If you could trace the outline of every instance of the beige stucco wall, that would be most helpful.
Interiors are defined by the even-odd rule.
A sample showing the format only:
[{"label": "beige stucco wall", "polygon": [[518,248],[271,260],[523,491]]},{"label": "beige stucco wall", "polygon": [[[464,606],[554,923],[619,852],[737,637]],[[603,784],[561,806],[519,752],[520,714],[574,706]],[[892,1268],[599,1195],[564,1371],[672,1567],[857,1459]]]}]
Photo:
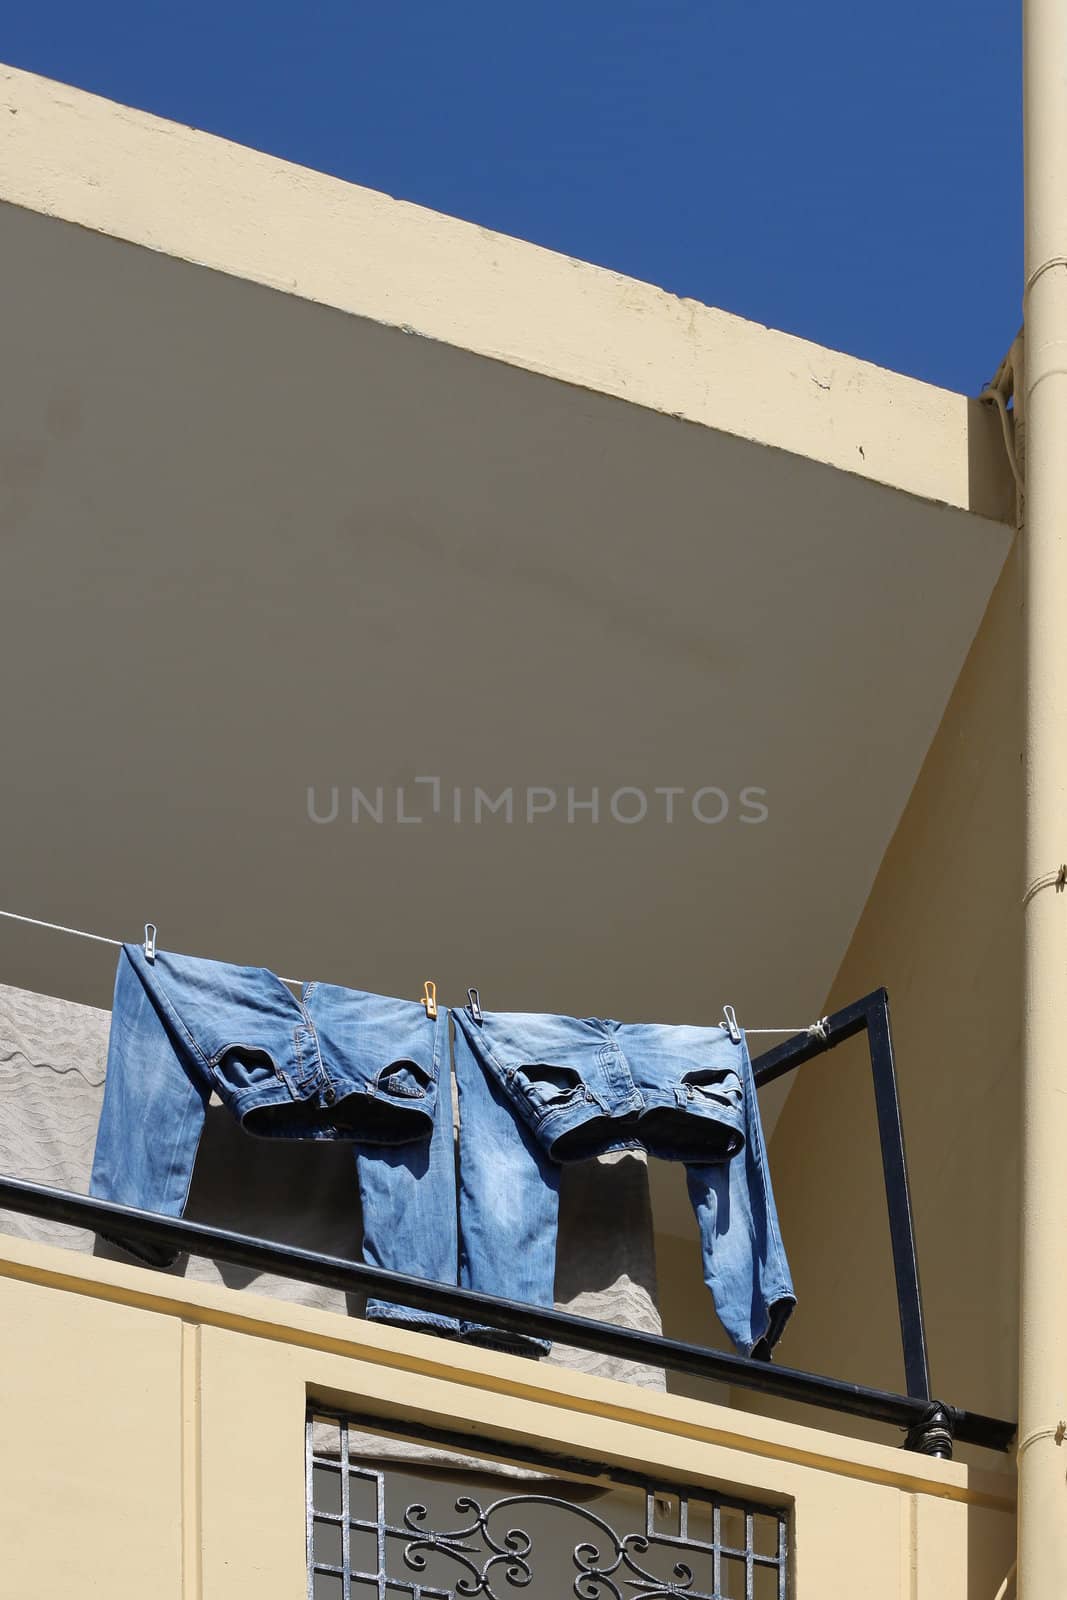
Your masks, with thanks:
[{"label": "beige stucco wall", "polygon": [[181,1321],[157,1317],[142,1309],[56,1293],[38,1284],[0,1284],[4,1354],[0,1369],[0,1414],[3,1418],[4,1449],[0,1455],[0,1595],[5,1600],[25,1600],[50,1594],[78,1596],[151,1594],[159,1600],[178,1600],[180,1589],[182,1434],[181,1401]]},{"label": "beige stucco wall", "polygon": [[6,1333],[0,1388],[7,1447],[0,1455],[0,1600],[59,1594],[142,1600],[146,1594],[185,1600],[299,1600],[306,1594],[303,1429],[306,1398],[361,1410],[400,1430],[405,1419],[489,1438],[504,1456],[524,1439],[551,1453],[636,1471],[666,1485],[713,1486],[791,1508],[794,1596],[853,1600],[859,1580],[868,1600],[986,1600],[1010,1563],[1014,1523],[1011,1479],[958,1463],[932,1462],[881,1446],[525,1362],[227,1290],[198,1286],[135,1268],[9,1239],[0,1241],[0,1322]]},{"label": "beige stucco wall", "polygon": [[[1016,1414],[1022,795],[1021,772],[1021,588],[1017,549],[1006,567],[828,1000],[828,1011],[883,984],[889,990],[934,1391],[954,1404],[1006,1417]],[[791,1365],[888,1388],[903,1387],[902,1362],[869,1069],[862,1038],[800,1070],[775,1130],[770,1151],[777,1196],[801,1304],[780,1354]]]}]

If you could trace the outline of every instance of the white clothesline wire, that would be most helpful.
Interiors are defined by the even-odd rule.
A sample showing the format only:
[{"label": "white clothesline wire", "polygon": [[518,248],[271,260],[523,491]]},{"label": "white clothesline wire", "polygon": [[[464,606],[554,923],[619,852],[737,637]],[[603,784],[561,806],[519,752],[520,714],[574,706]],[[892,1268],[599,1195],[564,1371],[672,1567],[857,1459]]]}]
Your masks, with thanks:
[{"label": "white clothesline wire", "polygon": [[98,934],[53,923],[7,911],[0,911],[0,915],[10,920],[87,939],[120,948],[122,947],[123,941]]},{"label": "white clothesline wire", "polygon": [[[78,937],[117,948],[123,948],[124,941],[88,931],[50,922],[0,909],[0,917],[23,924]],[[794,1035],[807,1033],[820,1038],[826,1038],[826,1018],[821,1018],[816,1023],[797,1028],[745,1028],[746,1034],[763,1035]],[[299,986],[302,981],[283,977],[281,981]]]},{"label": "white clothesline wire", "polygon": [[[95,933],[58,924],[0,909],[0,917],[21,923],[82,938],[121,949],[125,943],[134,941],[124,941]],[[302,980],[282,977],[280,981],[300,987]]]},{"label": "white clothesline wire", "polygon": [[797,1028],[744,1028],[745,1035],[786,1035],[790,1036],[807,1033],[824,1039],[827,1035],[827,1018],[821,1018],[816,1023]]}]

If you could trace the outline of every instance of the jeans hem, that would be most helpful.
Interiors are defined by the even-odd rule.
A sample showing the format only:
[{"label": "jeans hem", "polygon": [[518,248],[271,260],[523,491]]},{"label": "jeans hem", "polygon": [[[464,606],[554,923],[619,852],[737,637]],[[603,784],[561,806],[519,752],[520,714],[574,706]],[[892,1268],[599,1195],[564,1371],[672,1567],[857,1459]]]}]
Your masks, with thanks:
[{"label": "jeans hem", "polygon": [[97,1236],[100,1240],[122,1250],[141,1264],[157,1270],[167,1270],[173,1267],[183,1253],[180,1249],[162,1246],[158,1247],[124,1238],[117,1235],[99,1232]]},{"label": "jeans hem", "polygon": [[462,1342],[478,1347],[532,1359],[540,1359],[552,1350],[552,1341],[491,1328],[486,1325],[462,1325],[460,1336]]},{"label": "jeans hem", "polygon": [[365,1310],[365,1317],[367,1321],[384,1323],[414,1332],[427,1331],[453,1338],[460,1338],[460,1323],[456,1320],[430,1313],[422,1313],[416,1310],[370,1303]]},{"label": "jeans hem", "polygon": [[736,1352],[751,1359],[769,1362],[774,1349],[781,1337],[796,1306],[796,1298],[790,1290],[780,1294],[769,1303],[766,1327],[760,1335],[746,1347],[738,1343]]}]

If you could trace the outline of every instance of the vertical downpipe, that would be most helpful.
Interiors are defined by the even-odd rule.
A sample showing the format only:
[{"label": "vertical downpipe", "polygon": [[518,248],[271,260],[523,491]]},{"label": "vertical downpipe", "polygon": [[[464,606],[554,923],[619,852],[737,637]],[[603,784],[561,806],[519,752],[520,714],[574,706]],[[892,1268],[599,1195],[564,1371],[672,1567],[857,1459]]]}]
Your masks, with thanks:
[{"label": "vertical downpipe", "polygon": [[1023,1032],[1018,1593],[1021,1600],[1067,1600],[1067,1050],[1067,894],[1051,880],[1067,857],[1067,0],[1024,0],[1025,280],[1024,298],[1025,344],[1023,393],[1026,423],[1026,488],[1024,522],[1026,681],[1025,753],[1026,897],[1024,904],[1025,1014]]}]

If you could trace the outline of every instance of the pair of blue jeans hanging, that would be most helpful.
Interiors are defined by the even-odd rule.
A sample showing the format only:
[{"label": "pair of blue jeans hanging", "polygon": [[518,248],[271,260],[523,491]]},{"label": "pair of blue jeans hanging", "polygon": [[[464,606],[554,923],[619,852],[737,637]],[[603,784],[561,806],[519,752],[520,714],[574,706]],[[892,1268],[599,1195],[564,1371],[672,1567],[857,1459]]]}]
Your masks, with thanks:
[{"label": "pair of blue jeans hanging", "polygon": [[[249,1133],[270,1138],[352,1141],[362,1205],[364,1259],[370,1264],[453,1285],[457,1277],[456,1194],[447,1011],[430,1018],[424,1004],[317,983],[304,984],[299,999],[274,973],[160,951],[150,961],[140,945],[124,945],[118,960],[104,1097],[90,1185],[93,1196],[175,1217],[184,1211],[208,1103],[215,1094]],[[368,1318],[454,1336],[461,1326],[453,1319],[372,1299],[367,1308]],[[162,1267],[175,1259],[119,1239],[132,1252]]]},{"label": "pair of blue jeans hanging", "polygon": [[[653,1156],[685,1162],[688,1192],[700,1233],[703,1272],[721,1322],[739,1354],[768,1358],[796,1302],[777,1217],[747,1043],[718,1027],[622,1023],[609,1019],[580,1019],[533,1013],[484,1013],[468,1008],[454,1012],[456,1077],[460,1102],[460,1281],[463,1286],[539,1305],[552,1305],[561,1163],[615,1150],[644,1148]],[[539,1342],[525,1341],[532,1354]]]},{"label": "pair of blue jeans hanging", "polygon": [[[430,1019],[423,1004],[321,984],[304,984],[299,1000],[273,973],[160,952],[150,961],[140,946],[127,945],[119,956],[106,1086],[90,1189],[98,1197],[169,1215],[183,1214],[208,1102],[214,1093],[250,1133],[268,1137],[352,1141],[364,1219],[364,1258],[371,1264],[450,1284],[458,1281],[466,1287],[536,1305],[552,1305],[561,1162],[632,1147],[686,1163],[688,1190],[700,1230],[704,1273],[723,1324],[741,1353],[768,1354],[795,1303],[774,1206],[747,1045],[732,1045],[723,1030],[521,1014],[454,1012],[457,1083],[462,1111],[458,1233],[447,1010]],[[535,1355],[549,1348],[544,1341],[494,1332],[480,1325],[372,1299],[368,1317]]]}]

